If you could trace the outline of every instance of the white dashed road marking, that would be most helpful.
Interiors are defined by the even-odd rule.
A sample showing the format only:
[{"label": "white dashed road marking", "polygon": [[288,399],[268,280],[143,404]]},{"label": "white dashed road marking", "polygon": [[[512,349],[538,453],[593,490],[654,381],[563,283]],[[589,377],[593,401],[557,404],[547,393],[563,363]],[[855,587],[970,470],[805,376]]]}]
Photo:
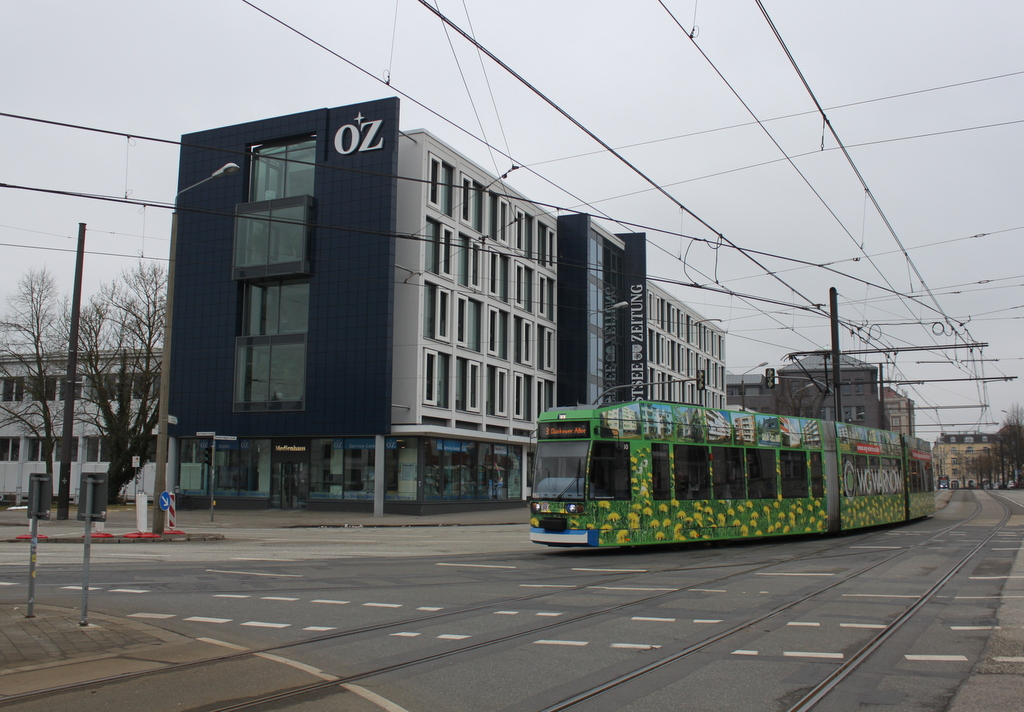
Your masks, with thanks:
[{"label": "white dashed road marking", "polygon": [[239,625],[252,627],[273,628],[277,629],[289,627],[291,626],[291,624],[281,623],[276,623],[256,621],[247,621]]},{"label": "white dashed road marking", "polygon": [[920,661],[943,662],[966,662],[968,658],[962,655],[905,655],[905,659],[909,661]]},{"label": "white dashed road marking", "polygon": [[205,570],[206,572],[211,573],[231,574],[270,577],[284,577],[301,578],[303,575],[291,574],[276,574],[256,572],[225,570]]}]

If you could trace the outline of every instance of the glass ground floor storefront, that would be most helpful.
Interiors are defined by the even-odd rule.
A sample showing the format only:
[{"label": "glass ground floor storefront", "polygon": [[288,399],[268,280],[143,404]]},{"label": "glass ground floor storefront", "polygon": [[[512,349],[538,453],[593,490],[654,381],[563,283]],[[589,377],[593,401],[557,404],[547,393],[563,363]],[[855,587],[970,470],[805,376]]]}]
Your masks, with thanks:
[{"label": "glass ground floor storefront", "polygon": [[383,437],[383,464],[378,468],[375,438],[260,438],[229,440],[190,438],[179,440],[178,492],[183,496],[182,507],[205,500],[208,505],[211,489],[218,506],[235,507],[297,509],[372,509],[378,472],[382,475],[385,507],[396,512],[408,507],[423,511],[423,504],[448,505],[459,503],[482,505],[521,501],[524,478],[524,450],[523,445],[425,437]]}]

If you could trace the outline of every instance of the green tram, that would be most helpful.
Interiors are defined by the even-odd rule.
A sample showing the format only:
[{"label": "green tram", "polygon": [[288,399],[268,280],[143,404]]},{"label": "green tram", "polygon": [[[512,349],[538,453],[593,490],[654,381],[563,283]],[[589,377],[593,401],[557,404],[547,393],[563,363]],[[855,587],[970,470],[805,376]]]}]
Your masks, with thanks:
[{"label": "green tram", "polygon": [[746,412],[735,412],[669,403],[639,401],[621,404],[553,409],[540,415],[531,504],[531,541],[552,546],[620,546],[836,532],[921,518],[935,512],[934,484],[929,443],[890,432],[828,421]]}]

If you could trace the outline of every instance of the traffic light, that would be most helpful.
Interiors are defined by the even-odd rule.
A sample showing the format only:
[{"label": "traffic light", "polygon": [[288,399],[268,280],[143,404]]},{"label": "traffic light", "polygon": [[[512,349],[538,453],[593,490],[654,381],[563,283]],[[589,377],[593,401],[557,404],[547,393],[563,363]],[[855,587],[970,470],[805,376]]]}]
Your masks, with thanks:
[{"label": "traffic light", "polygon": [[774,389],[777,384],[776,370],[773,368],[767,368],[765,371],[765,387],[768,389]]},{"label": "traffic light", "polygon": [[204,446],[202,449],[202,464],[209,466],[211,462],[211,458],[212,448],[208,446]]},{"label": "traffic light", "polygon": [[697,390],[701,391],[705,390],[706,386],[706,371],[702,369],[696,371],[696,386]]}]

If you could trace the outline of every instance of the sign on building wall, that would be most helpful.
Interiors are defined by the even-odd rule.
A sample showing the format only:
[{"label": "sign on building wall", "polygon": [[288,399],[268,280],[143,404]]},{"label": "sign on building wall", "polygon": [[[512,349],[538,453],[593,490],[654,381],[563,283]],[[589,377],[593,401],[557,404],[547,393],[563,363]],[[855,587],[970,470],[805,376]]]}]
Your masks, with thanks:
[{"label": "sign on building wall", "polygon": [[625,243],[624,273],[629,315],[627,345],[628,375],[631,399],[635,400],[645,398],[647,394],[647,364],[648,360],[647,327],[647,298],[646,235],[642,233],[618,235]]}]

